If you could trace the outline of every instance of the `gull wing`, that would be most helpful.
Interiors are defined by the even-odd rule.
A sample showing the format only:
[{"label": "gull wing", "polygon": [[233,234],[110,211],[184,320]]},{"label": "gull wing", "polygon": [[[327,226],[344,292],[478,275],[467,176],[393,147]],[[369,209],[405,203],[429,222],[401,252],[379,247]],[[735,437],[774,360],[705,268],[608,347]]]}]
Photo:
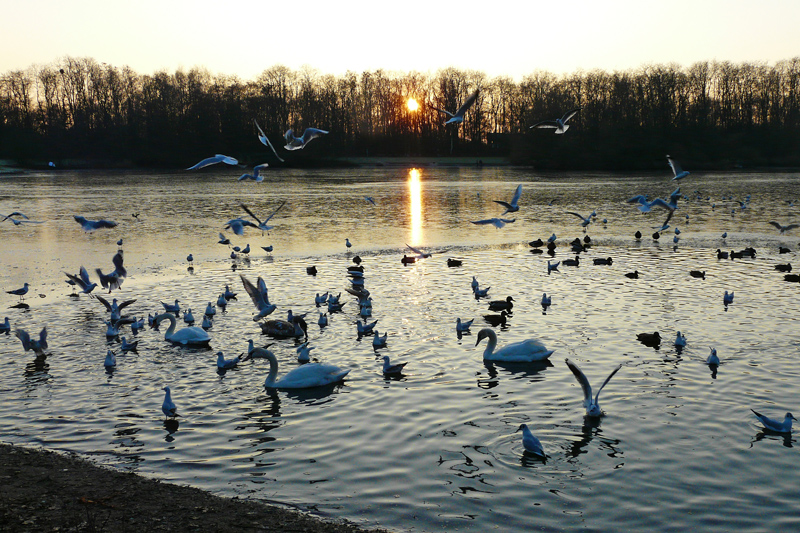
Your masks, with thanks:
[{"label": "gull wing", "polygon": [[510,211],[514,207],[509,203],[504,201],[496,200],[492,200],[495,202],[506,208],[506,209]]},{"label": "gull wing", "polygon": [[446,110],[435,107],[434,106],[430,106],[431,108],[444,113],[451,117],[454,117],[457,116],[453,113]]},{"label": "gull wing", "polygon": [[454,116],[459,116],[463,117],[466,112],[475,102],[479,94],[479,89],[475,89],[477,90],[463,103],[461,107],[459,107]]},{"label": "gull wing", "polygon": [[[572,372],[581,386],[584,396],[584,402],[586,406],[590,405],[592,401],[592,390],[589,382],[585,375],[577,365],[567,358],[565,362]],[[606,382],[610,379],[610,375]]]},{"label": "gull wing", "polygon": [[278,154],[276,150],[262,130],[256,120],[254,118],[254,123],[257,128],[259,133],[258,137],[261,143],[268,147],[272,150],[276,157],[279,161],[284,162],[284,161]]},{"label": "gull wing", "polygon": [[564,212],[567,214],[571,214],[576,216],[585,222],[586,221],[590,218],[588,217],[584,217],[578,213],[576,212]]},{"label": "gull wing", "polygon": [[625,201],[628,203],[639,203],[639,204],[647,206],[648,204],[647,196],[645,195],[637,195]]},{"label": "gull wing", "polygon": [[96,299],[102,304],[103,304],[108,312],[112,312],[112,307],[110,303],[105,299],[101,296],[96,296]]},{"label": "gull wing", "polygon": [[541,128],[558,129],[560,126],[556,121],[552,120],[545,120],[547,121],[542,121],[530,126],[530,129],[537,128]]},{"label": "gull wing", "polygon": [[126,277],[127,272],[123,265],[123,253],[120,249],[112,258],[112,262],[115,267],[115,272],[121,277]]},{"label": "gull wing", "polygon": [[597,405],[598,403],[599,395],[601,391],[614,375],[621,369],[622,365],[623,364],[619,364],[609,375],[602,384],[599,388],[595,396],[595,404]]},{"label": "gull wing", "polygon": [[649,205],[652,207],[660,207],[666,209],[670,211],[674,211],[674,207],[672,206],[664,200],[660,198],[655,198]]},{"label": "gull wing", "polygon": [[26,330],[20,329],[15,330],[15,335],[21,342],[25,351],[27,351],[31,348],[30,341],[30,337]]},{"label": "gull wing", "polygon": [[[242,274],[240,274],[241,279],[245,290],[251,298],[255,307],[260,311],[269,304],[265,301],[261,292]],[[259,282],[263,281],[259,276]]]},{"label": "gull wing", "polygon": [[286,201],[284,200],[279,207],[275,209],[264,221],[264,223],[268,222],[271,218],[273,218],[276,213],[285,205]]},{"label": "gull wing", "polygon": [[569,111],[563,115],[562,119],[561,119],[564,124],[580,111],[580,108],[576,108],[574,109]]},{"label": "gull wing", "polygon": [[136,299],[131,299],[133,300],[128,300],[118,304],[118,310],[121,310],[137,301]]},{"label": "gull wing", "polygon": [[242,203],[240,203],[240,207],[242,207],[244,211],[254,219],[260,225],[267,221],[262,222],[247,206]]},{"label": "gull wing", "polygon": [[682,172],[682,169],[679,163],[668,155],[665,157],[667,157],[668,163],[672,169],[674,175],[676,176]]},{"label": "gull wing", "polygon": [[429,253],[427,253],[421,250],[406,244],[407,247],[414,252],[421,258],[429,257],[432,255]]},{"label": "gull wing", "polygon": [[81,266],[79,273],[79,275],[81,279],[86,285],[87,286],[91,283],[89,277],[88,273],[85,267]]},{"label": "gull wing", "polygon": [[521,196],[522,189],[522,185],[521,184],[516,188],[513,198],[512,196],[511,204],[516,206]]},{"label": "gull wing", "polygon": [[330,132],[323,130],[315,128],[306,128],[301,138],[304,144],[309,142],[311,140],[322,136]]}]

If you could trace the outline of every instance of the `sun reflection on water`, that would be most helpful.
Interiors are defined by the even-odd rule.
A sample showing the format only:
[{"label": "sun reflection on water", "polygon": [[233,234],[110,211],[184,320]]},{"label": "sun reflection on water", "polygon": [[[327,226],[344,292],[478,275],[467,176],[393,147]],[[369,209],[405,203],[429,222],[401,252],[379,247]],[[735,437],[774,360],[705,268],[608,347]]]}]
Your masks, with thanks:
[{"label": "sun reflection on water", "polygon": [[421,176],[419,169],[413,168],[409,170],[409,178],[408,182],[409,186],[410,210],[411,217],[410,224],[411,229],[409,239],[411,245],[415,246],[422,243],[422,234],[423,230],[422,223],[422,215]]}]

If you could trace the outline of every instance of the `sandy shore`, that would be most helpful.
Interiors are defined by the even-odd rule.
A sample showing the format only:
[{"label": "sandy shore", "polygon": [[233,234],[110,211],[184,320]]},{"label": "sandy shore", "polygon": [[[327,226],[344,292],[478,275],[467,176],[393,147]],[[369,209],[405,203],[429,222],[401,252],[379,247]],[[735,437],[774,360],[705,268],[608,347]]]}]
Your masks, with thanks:
[{"label": "sandy shore", "polygon": [[298,512],[257,502],[218,497],[198,489],[170,484],[97,466],[77,456],[68,456],[41,450],[0,444],[0,532],[84,531],[133,532],[162,531],[188,531],[221,532],[262,531],[351,533],[368,531],[341,521],[327,521]]}]

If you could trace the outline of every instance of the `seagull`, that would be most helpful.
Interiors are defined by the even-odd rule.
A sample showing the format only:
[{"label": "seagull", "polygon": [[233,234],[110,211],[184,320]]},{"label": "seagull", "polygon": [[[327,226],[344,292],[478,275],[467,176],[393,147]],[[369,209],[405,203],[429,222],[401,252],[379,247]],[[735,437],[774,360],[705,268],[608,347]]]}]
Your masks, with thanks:
[{"label": "seagull", "polygon": [[266,293],[266,285],[260,276],[257,280],[258,288],[251,283],[242,273],[240,276],[245,290],[251,298],[258,312],[253,318],[253,321],[256,321],[267,316],[273,312],[277,307],[275,304],[270,304]]},{"label": "seagull", "polygon": [[551,263],[551,260],[548,260],[547,265],[547,271],[549,275],[552,271],[557,271],[560,263],[560,261],[554,262],[556,263]]},{"label": "seagull", "polygon": [[269,231],[275,227],[267,224],[284,205],[285,205],[286,201],[283,201],[269,216],[262,221],[244,204],[240,203],[240,207],[242,207],[244,211],[254,219],[258,224],[252,226],[262,231],[262,236],[265,231]]},{"label": "seagull", "polygon": [[363,323],[359,320],[357,323],[357,331],[359,336],[367,334],[372,333],[374,328],[379,320],[377,320],[371,323],[367,323],[365,320]]},{"label": "seagull", "polygon": [[370,196],[365,196],[364,198],[365,200],[373,205],[376,205],[374,198]]},{"label": "seagull", "polygon": [[186,170],[194,170],[201,169],[208,166],[222,162],[231,165],[239,165],[238,160],[232,157],[227,156],[220,154],[216,154],[215,156],[204,159],[192,166],[187,168]]},{"label": "seagull", "polygon": [[725,290],[723,297],[723,302],[727,307],[727,305],[732,303],[734,299],[734,290],[729,293]]},{"label": "seagull", "polygon": [[20,301],[24,300],[24,295],[28,293],[29,289],[29,285],[26,281],[22,288],[16,289],[9,291],[5,291],[9,294],[16,295],[20,297]]},{"label": "seagull", "polygon": [[315,349],[315,347],[309,347],[307,341],[296,348],[298,362],[305,363],[310,362],[310,354],[311,350]]},{"label": "seagull", "polygon": [[5,320],[2,322],[0,322],[0,334],[4,333],[8,335],[10,332],[10,322],[8,317],[5,317]]},{"label": "seagull", "polygon": [[686,345],[686,337],[683,335],[678,330],[674,344],[677,347],[685,347]]},{"label": "seagull", "polygon": [[385,332],[383,336],[380,336],[377,330],[373,330],[373,348],[381,348],[386,347],[387,344],[388,332]]},{"label": "seagull", "polygon": [[567,358],[565,361],[567,365],[573,373],[580,384],[582,388],[584,396],[584,405],[586,412],[586,416],[593,417],[599,417],[603,415],[599,405],[599,395],[601,391],[614,375],[619,371],[622,366],[621,364],[614,369],[605,380],[598,390],[594,398],[592,396],[592,388],[587,378],[577,365]]},{"label": "seagull", "polygon": [[218,243],[224,245],[230,245],[230,241],[224,234],[220,232],[219,235],[219,239]]},{"label": "seagull", "polygon": [[86,232],[92,232],[98,229],[105,228],[112,228],[118,225],[116,222],[104,220],[103,219],[97,220],[88,220],[84,217],[79,215],[74,215],[73,218],[81,225],[82,229]]},{"label": "seagull", "polygon": [[109,349],[108,348],[107,353],[107,354],[104,361],[104,366],[108,369],[115,367],[117,362],[116,359],[114,352],[113,352]]},{"label": "seagull", "polygon": [[252,174],[245,173],[241,175],[238,179],[238,181],[242,181],[250,179],[258,183],[263,182],[263,176],[260,175],[260,171],[270,166],[266,162],[255,166]]},{"label": "seagull", "polygon": [[524,450],[527,452],[544,458],[546,455],[538,438],[534,436],[526,424],[521,424],[517,431],[523,431],[523,437],[522,441]]},{"label": "seagull", "polygon": [[460,317],[457,318],[456,329],[457,333],[461,333],[469,331],[471,326],[474,321],[474,319],[467,321],[462,321]]},{"label": "seagull", "polygon": [[123,280],[127,275],[127,271],[124,267],[123,263],[124,259],[122,250],[119,250],[112,258],[112,262],[116,268],[111,273],[107,274],[103,274],[101,269],[97,268],[95,270],[99,277],[101,286],[105,289],[108,289],[110,294],[113,289],[119,289]]},{"label": "seagull", "polygon": [[541,301],[541,305],[544,307],[547,307],[551,305],[551,297],[546,295],[546,293],[543,293]]},{"label": "seagull", "polygon": [[233,368],[240,362],[240,355],[232,359],[228,360],[225,359],[222,351],[217,353],[217,365],[218,369],[225,370]]},{"label": "seagull", "polygon": [[578,213],[576,212],[566,212],[567,214],[571,214],[576,216],[582,220],[581,226],[585,229],[592,221],[592,214],[586,217],[584,217]]},{"label": "seagull", "polygon": [[576,108],[565,113],[560,119],[542,121],[530,126],[530,129],[537,128],[548,128],[555,129],[555,134],[564,134],[569,129],[569,125],[565,123],[580,111],[580,108]]},{"label": "seagull", "polygon": [[167,386],[161,389],[165,391],[165,396],[164,400],[162,404],[162,411],[167,418],[173,418],[181,416],[177,412],[176,404],[172,401],[170,388],[171,387]]},{"label": "seagull", "polygon": [[720,364],[720,360],[717,354],[717,353],[716,349],[712,348],[708,357],[707,356],[706,364],[715,366],[719,366]]},{"label": "seagull", "polygon": [[477,90],[466,100],[462,106],[457,109],[455,113],[442,109],[431,106],[434,109],[444,113],[451,117],[443,124],[459,124],[463,122],[465,113],[475,102],[479,94],[479,89],[475,89]]},{"label": "seagull", "polygon": [[472,221],[473,224],[479,225],[483,225],[490,224],[494,226],[499,229],[505,226],[506,224],[515,222],[515,219],[492,218],[490,219],[480,220],[476,221]]},{"label": "seagull", "polygon": [[386,375],[400,375],[407,363],[391,364],[389,356],[383,356],[383,373]]},{"label": "seagull", "polygon": [[246,226],[253,227],[257,227],[256,225],[248,220],[240,218],[236,218],[228,221],[224,227],[225,229],[229,229],[234,232],[234,234],[241,236],[244,234],[244,229]]},{"label": "seagull", "polygon": [[121,303],[117,302],[116,298],[113,299],[111,304],[101,296],[97,296],[96,298],[106,309],[111,315],[110,318],[113,322],[121,319],[121,310],[132,304],[138,300],[135,299],[127,300]]},{"label": "seagull", "polygon": [[48,348],[46,325],[40,332],[38,341],[31,339],[28,333],[22,329],[15,330],[15,335],[21,342],[25,351],[32,350],[38,356],[44,356],[44,350]]},{"label": "seagull", "polygon": [[[0,215],[4,218],[0,222],[2,222],[6,220],[10,220],[16,227],[24,223],[33,223],[40,224],[44,221],[31,221],[27,216],[20,212],[16,211],[6,215]],[[20,218],[14,218],[15,216]]]},{"label": "seagull", "polygon": [[691,174],[687,171],[683,171],[679,163],[668,155],[667,156],[667,161],[673,172],[674,177],[671,180],[676,181],[681,179]]},{"label": "seagull", "polygon": [[433,254],[425,252],[421,250],[406,244],[406,245],[409,249],[417,254],[416,259],[430,258]]},{"label": "seagull", "polygon": [[258,137],[260,142],[271,149],[279,161],[284,162],[284,160],[280,157],[275,149],[254,118],[254,123],[258,130]]},{"label": "seagull", "polygon": [[499,204],[503,206],[506,210],[501,214],[504,215],[510,212],[517,212],[519,209],[518,204],[521,194],[522,188],[522,184],[518,185],[512,198],[510,202],[508,202],[497,200],[493,200],[494,202]]},{"label": "seagull", "polygon": [[800,224],[789,224],[785,226],[782,225],[775,221],[772,221],[768,223],[775,227],[779,230],[780,234],[784,234],[787,231],[800,227]]},{"label": "seagull", "polygon": [[161,303],[164,308],[166,312],[178,313],[180,310],[179,300],[177,299],[176,299],[174,304],[169,304],[165,303],[162,301]]},{"label": "seagull", "polygon": [[754,414],[764,426],[764,428],[770,431],[782,433],[790,433],[792,429],[792,420],[798,420],[789,412],[786,413],[783,422],[778,421],[767,417],[751,409]]},{"label": "seagull", "polygon": [[328,131],[314,128],[306,128],[301,137],[295,137],[292,129],[287,130],[284,136],[286,141],[285,149],[291,151],[301,149],[303,149],[307,143],[316,138],[329,133]]}]

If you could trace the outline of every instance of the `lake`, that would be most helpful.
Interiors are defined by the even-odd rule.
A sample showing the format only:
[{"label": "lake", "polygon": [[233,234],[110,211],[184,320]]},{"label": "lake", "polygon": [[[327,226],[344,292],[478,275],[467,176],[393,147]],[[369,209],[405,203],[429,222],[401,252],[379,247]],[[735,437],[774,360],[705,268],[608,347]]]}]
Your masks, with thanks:
[{"label": "lake", "polygon": [[[800,330],[797,326],[800,284],[785,282],[775,264],[796,262],[800,229],[781,234],[767,222],[796,223],[800,175],[780,172],[694,173],[679,183],[683,195],[668,228],[656,242],[651,235],[667,216],[661,208],[644,215],[624,200],[639,194],[665,198],[677,187],[666,165],[664,174],[542,173],[515,167],[388,167],[339,170],[270,170],[263,183],[237,182],[238,170],[218,169],[200,172],[90,171],[33,172],[0,177],[0,213],[20,211],[42,224],[0,224],[1,286],[4,291],[32,285],[22,308],[16,296],[1,293],[2,316],[33,334],[48,326],[48,357],[36,360],[13,335],[0,335],[0,424],[4,441],[81,453],[104,465],[229,496],[278,502],[321,515],[399,531],[562,530],[798,530],[796,437],[763,431],[751,408],[776,419],[798,408]],[[138,352],[121,353],[117,339],[106,340],[106,310],[96,299],[72,296],[63,272],[110,270],[121,238],[128,276],[119,290],[103,297],[137,301],[124,310],[140,318],[177,299],[198,318],[228,285],[240,295],[213,319],[211,349],[175,348],[149,327],[137,334]],[[239,275],[265,280],[277,317],[306,312],[312,357],[351,370],[342,385],[301,391],[266,390],[267,360],[250,360],[221,375],[215,365],[218,350],[229,358],[246,351],[248,339],[273,346],[282,374],[296,366],[296,340],[274,340],[262,335]],[[515,304],[506,326],[495,328],[501,345],[536,337],[554,351],[549,364],[491,364],[481,359],[486,342],[474,345],[490,300],[511,296]],[[378,331],[388,333],[388,347],[374,350],[370,338],[357,337],[358,304],[343,290],[351,285],[345,272],[357,253],[362,259]],[[575,360],[596,388],[618,363],[624,365],[602,392],[603,419],[584,418],[581,388],[563,360]],[[240,202],[264,218],[286,200],[268,235],[249,227],[241,237],[223,229],[228,220],[244,215]],[[323,292],[340,293],[347,305],[320,329],[314,296]],[[501,229],[469,222],[499,216],[519,183],[523,188],[515,221]],[[586,235],[593,240],[577,267],[562,266],[548,274],[547,263],[575,257],[568,242]],[[523,452],[519,424],[528,424],[550,457],[543,461]],[[118,227],[85,234],[72,216],[116,220]],[[182,417],[166,424],[160,407],[168,384]],[[408,364],[401,378],[386,378],[381,371],[383,355]],[[533,253],[528,241],[557,236],[555,255]],[[410,244],[434,255],[407,267],[400,263]],[[738,250],[756,247],[755,258],[719,260],[715,250]],[[231,248],[217,243],[220,231],[251,254],[231,259]],[[638,342],[637,333],[659,331],[663,339],[658,350]],[[456,336],[455,318],[475,319],[470,335]],[[110,373],[102,366],[108,346],[117,351],[117,367]],[[473,298],[472,276],[489,289],[489,299]],[[584,216],[598,213],[585,234],[572,210]],[[716,370],[704,363],[712,347],[723,361]],[[688,338],[680,353],[672,344],[678,330]],[[593,258],[614,258],[611,265],[593,265]],[[723,292],[736,292],[732,304],[723,305]],[[542,309],[542,292],[552,296],[552,306]],[[461,267],[447,268],[449,257],[464,261]],[[705,280],[689,276],[690,270],[705,271]]]}]

